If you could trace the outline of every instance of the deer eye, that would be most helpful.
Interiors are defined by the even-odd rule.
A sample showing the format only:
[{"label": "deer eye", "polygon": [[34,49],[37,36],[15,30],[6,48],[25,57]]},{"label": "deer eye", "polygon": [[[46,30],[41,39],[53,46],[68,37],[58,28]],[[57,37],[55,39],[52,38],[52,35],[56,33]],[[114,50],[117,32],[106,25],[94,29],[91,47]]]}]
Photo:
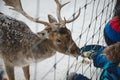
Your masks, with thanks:
[{"label": "deer eye", "polygon": [[44,36],[46,34],[44,33],[40,33]]},{"label": "deer eye", "polygon": [[56,39],[57,44],[58,43],[59,43],[63,42],[59,39]]}]

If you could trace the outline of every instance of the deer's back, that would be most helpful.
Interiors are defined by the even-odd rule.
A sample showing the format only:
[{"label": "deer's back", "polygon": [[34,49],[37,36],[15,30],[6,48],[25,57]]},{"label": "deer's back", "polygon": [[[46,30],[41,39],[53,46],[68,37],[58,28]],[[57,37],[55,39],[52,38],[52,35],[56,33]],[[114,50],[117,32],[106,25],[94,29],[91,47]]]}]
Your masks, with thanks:
[{"label": "deer's back", "polygon": [[26,50],[27,47],[29,49],[31,46],[35,41],[36,40],[38,39],[37,35],[33,33],[27,25],[23,22],[7,16],[1,13],[0,14],[0,50],[4,51],[5,52],[18,52],[23,49]]}]

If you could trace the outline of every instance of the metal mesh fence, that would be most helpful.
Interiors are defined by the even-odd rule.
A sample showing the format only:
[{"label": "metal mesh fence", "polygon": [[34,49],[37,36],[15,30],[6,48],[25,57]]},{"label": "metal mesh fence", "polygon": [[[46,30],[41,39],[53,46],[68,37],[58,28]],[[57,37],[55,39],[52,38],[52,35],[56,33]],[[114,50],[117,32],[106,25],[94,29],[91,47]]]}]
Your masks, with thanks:
[{"label": "metal mesh fence", "polygon": [[[71,30],[72,32],[76,32],[79,35],[76,39],[75,37],[75,41],[78,45],[80,47],[91,44],[95,44],[106,45],[104,41],[103,33],[103,29],[108,21],[114,16],[114,9],[116,2],[116,0],[84,0],[84,2],[82,5],[78,5],[77,2],[82,2],[83,0],[75,0],[73,4],[74,4],[74,13],[76,13],[76,6],[82,7],[81,8],[81,14],[80,18],[77,22],[73,22],[71,25],[72,26]],[[83,59],[82,57],[77,57],[79,58],[72,60],[74,61],[69,61],[71,60],[69,56],[68,59],[67,70],[62,79],[66,80],[66,78],[69,74],[71,72],[81,73],[81,74],[86,76],[92,80],[99,80],[100,75],[101,73],[101,69],[97,68],[94,67],[92,61],[91,61],[87,59]],[[49,74],[52,69],[54,69],[54,80],[60,80],[56,77],[57,73],[56,70],[58,69],[57,66],[62,59],[64,59],[64,56],[57,61],[55,56],[55,62],[53,66],[42,79],[43,80],[44,80],[47,75]],[[76,27],[75,29],[76,23],[79,28],[76,29]],[[79,31],[74,31],[77,30]]]},{"label": "metal mesh fence", "polygon": [[[109,20],[114,16],[114,10],[116,3],[119,5],[119,3],[117,3],[117,0],[75,0],[71,0],[72,3],[70,4],[73,4],[73,11],[71,11],[75,13],[69,18],[74,17],[74,14],[78,12],[77,8],[78,9],[80,6],[81,10],[80,18],[76,21],[69,25],[67,25],[71,27],[69,29],[71,30],[73,38],[76,43],[80,48],[86,45],[96,44],[105,45],[106,45],[104,41],[103,32],[104,27]],[[45,74],[40,74],[41,78],[37,78],[39,77],[38,71],[39,67],[38,67],[37,63],[35,63],[34,72],[31,72],[34,74],[33,78],[34,76],[33,80],[66,80],[66,77],[70,74],[68,73],[74,72],[79,73],[86,76],[91,79],[94,80],[99,80],[99,77],[101,73],[101,71],[99,68],[95,68],[93,65],[93,64],[92,60],[87,59],[83,58],[80,56],[77,58],[71,58],[71,56],[60,55],[60,58],[58,53],[53,56],[52,59],[54,59],[54,64],[53,62],[52,66],[47,66],[50,68],[48,69],[47,70],[48,71],[43,73]],[[37,12],[36,16],[39,16],[40,12],[40,6],[41,0],[38,0],[37,3]],[[63,69],[65,69],[65,71],[61,70],[58,70],[62,68],[65,67],[60,65],[64,65],[67,66]],[[62,74],[62,77],[59,77],[59,74]],[[61,4],[64,0],[60,0]],[[66,59],[65,62],[63,62],[63,59]],[[39,28],[36,28],[36,32],[38,29]],[[42,70],[44,71],[47,71],[46,70]],[[49,79],[48,77],[49,74]],[[36,26],[38,26],[37,24]]]}]

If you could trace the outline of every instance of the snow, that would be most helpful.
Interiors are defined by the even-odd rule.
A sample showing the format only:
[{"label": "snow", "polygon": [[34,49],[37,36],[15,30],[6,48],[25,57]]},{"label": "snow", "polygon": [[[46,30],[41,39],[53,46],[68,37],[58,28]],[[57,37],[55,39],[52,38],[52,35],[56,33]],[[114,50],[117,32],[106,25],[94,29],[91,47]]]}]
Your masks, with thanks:
[{"label": "snow", "polygon": [[[100,21],[102,16],[102,24],[106,18],[106,17],[109,18],[109,15],[106,15],[109,13],[114,9],[109,7],[107,11],[107,7],[104,11],[104,12],[103,16],[102,14],[100,15],[101,17],[98,17],[98,21],[96,23],[96,27],[95,25],[95,21],[91,21],[92,12],[93,12],[93,16],[92,20],[94,20],[96,16],[97,15],[100,13],[103,8],[104,2],[105,1],[106,4],[112,0],[100,0],[96,0],[95,4],[95,6],[93,2],[89,5],[87,7],[85,15],[85,23],[84,21],[84,14],[85,10],[83,7],[87,1],[87,3],[94,0],[62,0],[60,1],[63,3],[70,1],[70,3],[63,8],[61,12],[62,12],[62,17],[66,17],[67,19],[71,18],[71,16],[74,12],[75,1],[77,1],[76,8],[75,6],[76,12],[81,6],[81,9],[82,7],[80,16],[74,23],[72,28],[72,24],[67,24],[67,28],[71,30],[72,32],[72,36],[74,40],[79,47],[82,47],[87,41],[87,44],[96,44],[99,38],[99,33],[101,38],[102,36],[103,27],[101,28],[101,32],[98,31],[100,26]],[[78,58],[78,62],[77,62],[76,58],[62,54],[57,52],[55,56],[49,58],[41,62],[31,64],[30,69],[31,80],[65,80],[67,70],[68,70],[74,61],[74,63],[70,71],[70,72],[74,72],[76,63],[78,65],[82,63],[78,63],[83,59],[80,57]],[[51,14],[56,17],[56,5],[54,1],[55,0],[40,0],[39,6],[40,6],[37,10],[36,6],[37,8],[37,0],[22,0],[22,4],[25,11],[30,15],[34,17],[38,17],[38,15],[40,19],[47,21],[47,15],[50,14]],[[36,33],[44,29],[44,26],[40,24],[37,24],[25,18],[25,17],[18,13],[12,10],[10,10],[8,6],[5,6],[5,3],[1,0],[0,1],[0,12],[2,12],[19,20],[24,21],[29,27],[30,25],[31,30]],[[17,67],[15,69],[15,74],[16,80],[25,80],[23,73],[21,68]],[[79,70],[77,71],[78,73],[82,73],[82,70],[84,70],[89,66],[88,64],[84,64],[83,67],[81,66]],[[92,22],[91,27],[93,27],[89,29],[89,33],[87,35],[87,32],[84,33],[84,32],[87,28],[88,31],[88,27],[90,22]],[[90,39],[92,35],[92,34],[96,33],[94,40]],[[104,44],[104,40],[103,38],[101,39],[100,37],[100,44]],[[79,43],[79,36],[82,32],[83,34]],[[90,71],[88,70],[85,75],[90,76]],[[55,71],[53,65],[54,67],[55,62],[57,62],[56,68]],[[36,13],[39,8],[39,14]],[[94,69],[95,71],[95,68],[94,67],[90,68],[93,70]],[[94,11],[92,11],[92,10],[94,6]],[[115,3],[114,1],[113,6]],[[96,9],[97,7],[98,6],[98,9]],[[104,26],[105,24],[101,25]],[[99,7],[98,4],[98,2],[99,3]],[[83,25],[84,22],[85,24]],[[97,10],[97,14],[96,13]],[[78,66],[77,67],[78,69]]]}]

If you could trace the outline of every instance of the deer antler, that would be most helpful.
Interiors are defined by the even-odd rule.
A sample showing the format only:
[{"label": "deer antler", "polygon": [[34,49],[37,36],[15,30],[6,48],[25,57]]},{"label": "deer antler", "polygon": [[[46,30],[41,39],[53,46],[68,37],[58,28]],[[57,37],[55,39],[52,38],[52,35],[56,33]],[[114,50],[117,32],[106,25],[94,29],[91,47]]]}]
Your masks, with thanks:
[{"label": "deer antler", "polygon": [[69,3],[71,2],[67,2],[63,4],[60,3],[59,0],[55,0],[55,1],[57,5],[57,11],[56,9],[57,17],[58,19],[61,24],[64,25],[67,23],[73,22],[75,20],[79,17],[80,13],[81,8],[80,10],[79,8],[79,11],[77,15],[75,17],[75,14],[73,14],[73,18],[69,20],[66,20],[65,17],[63,21],[61,15],[61,13],[60,12],[62,7],[63,7]]},{"label": "deer antler", "polygon": [[[67,20],[66,19],[66,23],[70,23],[77,19],[80,15],[81,9],[80,7],[79,10],[79,11],[77,15],[74,13],[73,15],[73,19]],[[76,16],[75,17],[75,15],[76,15]]]},{"label": "deer antler", "polygon": [[20,0],[2,0],[5,1],[6,5],[11,6],[14,8],[9,8],[16,11],[20,13],[24,16],[30,20],[34,22],[40,23],[44,25],[50,26],[50,24],[48,22],[37,19],[39,18],[34,18],[30,16],[23,10],[22,5]]},{"label": "deer antler", "polygon": [[62,7],[71,2],[68,2],[62,5],[61,4],[58,0],[55,0],[55,1],[57,5],[57,10],[56,11],[58,20],[60,21],[58,22],[62,22],[63,21],[61,15],[61,13],[60,12]]}]

